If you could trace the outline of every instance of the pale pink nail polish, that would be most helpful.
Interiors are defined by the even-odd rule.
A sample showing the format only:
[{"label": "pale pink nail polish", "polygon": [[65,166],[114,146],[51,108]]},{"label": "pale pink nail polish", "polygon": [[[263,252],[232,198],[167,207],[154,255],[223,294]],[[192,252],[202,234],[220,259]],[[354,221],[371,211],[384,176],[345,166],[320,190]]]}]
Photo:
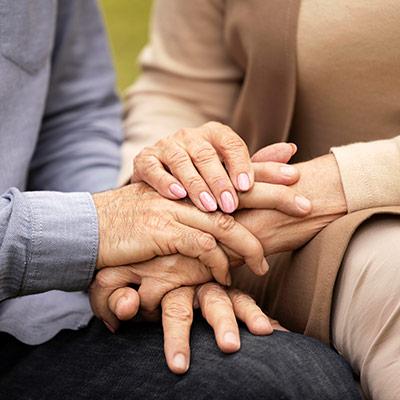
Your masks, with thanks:
[{"label": "pale pink nail polish", "polygon": [[304,211],[309,211],[311,208],[311,203],[309,200],[302,196],[296,196],[295,199],[295,201],[299,208]]},{"label": "pale pink nail polish", "polygon": [[223,211],[227,213],[232,213],[235,209],[235,205],[234,200],[232,194],[228,191],[224,191],[221,195],[221,200]]},{"label": "pale pink nail polish", "polygon": [[296,175],[297,171],[294,166],[286,165],[281,167],[280,166],[280,170],[283,175],[290,178],[294,177]]},{"label": "pale pink nail polish", "polygon": [[204,207],[209,211],[216,211],[218,207],[216,202],[212,196],[207,192],[201,192],[199,195],[200,200]]},{"label": "pale pink nail polish", "polygon": [[292,151],[292,155],[293,155],[297,152],[297,148],[296,144],[292,143],[289,143],[290,147],[291,145]]},{"label": "pale pink nail polish", "polygon": [[169,189],[171,193],[171,194],[179,198],[183,198],[187,196],[187,193],[185,189],[180,184],[174,183],[169,186]]},{"label": "pale pink nail polish", "polygon": [[250,181],[249,177],[247,173],[242,173],[238,175],[238,186],[241,191],[245,191],[249,190],[250,186]]},{"label": "pale pink nail polish", "polygon": [[267,273],[269,269],[269,266],[267,260],[264,258],[261,265],[260,270],[260,274],[263,275]]}]

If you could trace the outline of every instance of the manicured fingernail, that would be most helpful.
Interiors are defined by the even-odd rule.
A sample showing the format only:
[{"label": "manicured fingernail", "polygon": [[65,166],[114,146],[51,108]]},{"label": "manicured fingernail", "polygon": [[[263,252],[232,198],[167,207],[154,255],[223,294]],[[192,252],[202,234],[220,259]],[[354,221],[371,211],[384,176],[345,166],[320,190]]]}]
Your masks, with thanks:
[{"label": "manicured fingernail", "polygon": [[179,198],[183,198],[187,196],[187,193],[183,186],[179,184],[175,183],[174,183],[169,186],[169,189],[171,193],[171,194]]},{"label": "manicured fingernail", "polygon": [[114,334],[115,334],[115,328],[113,327],[111,327],[113,326],[106,321],[104,319],[103,322],[108,329]]},{"label": "manicured fingernail", "polygon": [[238,186],[241,191],[246,191],[250,189],[250,181],[249,177],[247,173],[242,173],[238,175]]},{"label": "manicured fingernail", "polygon": [[297,151],[297,146],[293,143],[289,143],[289,144],[292,148],[292,155],[294,155]]},{"label": "manicured fingernail", "polygon": [[223,337],[225,344],[229,344],[234,346],[238,346],[239,344],[239,342],[237,336],[232,332],[226,332]]},{"label": "manicured fingernail", "polygon": [[272,327],[271,326],[267,318],[268,317],[259,316],[254,322],[254,324],[257,330],[263,331],[268,330]]},{"label": "manicured fingernail", "polygon": [[232,213],[235,209],[235,205],[234,200],[232,194],[228,191],[224,191],[221,195],[221,200],[223,211],[227,213]]},{"label": "manicured fingernail", "polygon": [[299,208],[304,211],[309,211],[311,208],[311,203],[309,200],[302,196],[296,196],[295,199],[295,201]]},{"label": "manicured fingernail", "polygon": [[297,170],[292,166],[288,165],[287,165],[280,167],[280,169],[281,173],[287,177],[293,177],[297,174]]},{"label": "manicured fingernail", "polygon": [[173,359],[173,363],[175,367],[176,368],[183,372],[185,372],[188,368],[188,366],[186,358],[182,353],[179,353],[175,355]]},{"label": "manicured fingernail", "polygon": [[209,211],[216,211],[218,207],[216,202],[212,196],[207,192],[201,192],[199,195],[200,200],[204,207]]},{"label": "manicured fingernail", "polygon": [[269,266],[267,260],[264,258],[261,265],[260,271],[262,275],[266,274],[268,272],[269,268]]}]

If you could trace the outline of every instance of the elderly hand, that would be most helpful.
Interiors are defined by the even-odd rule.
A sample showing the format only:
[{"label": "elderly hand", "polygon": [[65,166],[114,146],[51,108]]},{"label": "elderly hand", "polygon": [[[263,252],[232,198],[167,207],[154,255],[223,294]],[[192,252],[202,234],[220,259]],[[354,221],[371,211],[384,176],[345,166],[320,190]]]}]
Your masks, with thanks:
[{"label": "elderly hand", "polygon": [[[254,183],[254,172],[246,144],[232,129],[225,125],[215,122],[210,122],[200,127],[193,129],[183,129],[172,135],[161,140],[153,146],[143,149],[134,160],[134,174],[132,178],[132,182],[144,181],[155,189],[164,197],[171,199],[182,199],[188,195],[194,205],[203,211],[215,211],[218,207],[226,213],[231,213],[237,209],[239,202],[237,192],[245,192],[251,189]],[[294,172],[289,169],[283,169],[278,175]],[[296,147],[292,145],[292,155],[295,151]]]},{"label": "elderly hand", "polygon": [[[328,224],[346,213],[347,208],[338,167],[334,156],[329,154],[294,166],[300,171],[300,179],[291,187],[297,191],[307,196],[312,202],[312,212],[302,218],[298,218],[273,210],[244,210],[236,213],[235,218],[252,232],[262,243],[266,255],[295,250],[309,241]],[[265,154],[261,151],[254,156],[253,160],[260,161],[264,159]],[[263,176],[256,174],[256,179],[263,181]]]},{"label": "elderly hand", "polygon": [[[139,295],[135,290],[124,286],[129,279],[137,283],[142,282],[146,289],[141,286],[139,290],[150,308],[150,312],[143,315],[154,319],[159,316],[154,305],[158,304],[161,295],[162,319],[164,334],[164,350],[168,366],[175,374],[182,374],[188,370],[190,361],[190,331],[193,319],[193,308],[200,307],[204,317],[214,330],[217,344],[221,351],[231,353],[239,350],[240,346],[239,331],[236,318],[243,321],[254,335],[267,335],[272,333],[273,329],[284,330],[277,321],[269,320],[251,297],[235,289],[228,289],[216,283],[211,282],[196,286],[183,286],[173,290],[179,283],[175,278],[181,274],[176,274],[176,268],[182,266],[187,272],[186,282],[211,278],[207,273],[207,269],[198,265],[187,266],[183,256],[170,256],[170,260],[174,266],[165,272],[163,280],[157,271],[160,267],[152,265],[153,261],[141,265],[141,271],[135,270],[131,267],[111,268],[100,271],[103,276],[100,280],[96,280],[90,291],[92,306],[97,316],[108,319],[105,323],[110,330],[114,333],[119,320],[128,320],[134,317],[139,309]],[[187,259],[188,262],[196,262],[192,259]],[[136,272],[143,273],[141,278]],[[167,280],[168,274],[172,281]],[[111,274],[107,278],[104,274]],[[114,326],[109,323],[111,319]],[[154,270],[149,272],[149,268]]]},{"label": "elderly hand", "polygon": [[216,280],[223,284],[229,284],[230,280],[228,259],[220,243],[244,259],[248,266],[257,274],[264,274],[267,270],[268,266],[264,258],[261,244],[252,234],[235,221],[233,217],[219,212],[208,214],[202,212],[192,205],[182,202],[172,201],[164,198],[144,184],[132,184],[117,190],[92,195],[97,209],[99,222],[99,252],[97,266],[101,268],[108,266],[116,266],[148,260],[158,256],[163,256],[178,253],[198,259],[211,270]]},{"label": "elderly hand", "polygon": [[168,293],[162,300],[162,321],[164,333],[164,350],[167,363],[171,371],[177,374],[183,374],[189,369],[190,361],[190,331],[193,319],[193,308],[199,306],[204,317],[213,329],[218,347],[225,353],[232,353],[240,350],[240,339],[237,318],[245,323],[250,332],[255,335],[269,335],[275,330],[286,330],[277,321],[269,319],[250,296],[236,289],[228,289],[216,283],[211,282],[196,287],[182,287]]}]

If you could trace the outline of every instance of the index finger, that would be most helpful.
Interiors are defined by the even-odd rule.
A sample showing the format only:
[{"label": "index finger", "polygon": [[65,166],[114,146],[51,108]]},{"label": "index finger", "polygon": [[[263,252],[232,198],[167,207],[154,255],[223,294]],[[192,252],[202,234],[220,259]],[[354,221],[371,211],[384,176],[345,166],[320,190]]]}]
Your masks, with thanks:
[{"label": "index finger", "polygon": [[246,191],[250,189],[254,182],[254,173],[247,145],[239,135],[232,130],[229,126],[216,122],[210,122],[203,126],[202,129],[207,128],[209,133],[207,135],[210,142],[220,155],[224,162],[232,183],[238,191]]},{"label": "index finger", "polygon": [[161,303],[162,309],[162,322],[164,334],[164,352],[168,366],[173,373],[178,374],[185,374],[189,368],[190,362],[190,332],[193,319],[193,300],[195,291],[194,287],[181,287],[170,292],[165,295]]},{"label": "index finger", "polygon": [[264,251],[261,243],[251,232],[235,220],[233,216],[218,212],[210,213],[206,214],[192,207],[186,207],[180,206],[175,215],[179,222],[192,227],[211,234],[220,242],[243,258],[245,262],[252,271],[258,275],[262,275],[266,273],[268,269],[268,265],[264,257]]}]

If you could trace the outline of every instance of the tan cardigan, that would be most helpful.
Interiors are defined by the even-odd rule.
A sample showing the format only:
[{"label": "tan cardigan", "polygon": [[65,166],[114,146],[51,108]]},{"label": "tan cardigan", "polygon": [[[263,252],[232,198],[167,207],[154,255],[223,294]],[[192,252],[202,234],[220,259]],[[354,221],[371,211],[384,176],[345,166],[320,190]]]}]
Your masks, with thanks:
[{"label": "tan cardigan", "polygon": [[[384,46],[374,40],[383,32],[396,29],[394,37],[399,37],[400,6],[393,0],[385,1],[386,13],[381,11],[382,25],[377,27],[366,22],[371,15],[375,18],[379,0],[339,0],[333,5],[331,1],[285,0],[160,0],[155,2],[150,42],[141,55],[142,76],[127,92],[125,125],[127,140],[123,148],[124,166],[121,180],[131,175],[132,158],[145,146],[182,127],[197,126],[209,120],[217,120],[229,124],[243,137],[252,152],[270,143],[292,140],[300,145],[298,160],[304,160],[332,150],[338,162],[349,212],[376,207],[400,205],[400,137],[394,137],[400,132],[399,105],[400,85],[391,64],[399,66],[400,46]],[[274,303],[275,314],[291,329],[304,331],[325,341],[329,341],[329,315],[334,283],[341,260],[352,234],[358,225],[375,213],[398,212],[396,207],[355,213],[332,224],[301,251],[291,256],[291,269],[282,268],[276,279],[284,279],[286,284],[280,285],[275,295],[289,300]],[[374,102],[360,102],[359,92],[368,95]],[[347,48],[340,40],[352,43]],[[307,289],[298,286],[301,279]],[[304,258],[308,267],[304,270]],[[363,141],[367,143],[348,144]]]},{"label": "tan cardigan", "polygon": [[[278,0],[266,2],[262,0],[169,0],[156,1],[150,43],[141,55],[143,74],[137,83],[128,90],[126,99],[128,112],[125,124],[127,139],[124,149],[124,179],[130,174],[133,156],[145,145],[153,143],[159,138],[184,126],[197,126],[209,120],[219,120],[231,125],[243,136],[252,152],[269,143],[292,139],[290,133],[296,94],[296,38],[299,1]],[[397,139],[333,149],[339,165],[349,210],[353,211],[374,206],[395,205],[400,204],[400,157]],[[373,138],[390,137],[397,135],[392,126],[389,132],[384,126],[375,135],[349,131],[337,138],[327,136],[326,132],[321,132],[323,143],[311,156],[316,156],[329,151],[330,147]],[[321,26],[309,27],[301,20],[299,32],[299,54],[309,41],[316,42],[312,35]],[[310,19],[317,12],[315,2],[304,1],[302,13],[305,19]],[[310,157],[310,151],[302,155],[300,145],[300,155],[302,159]],[[312,54],[316,59],[323,54]]]}]

